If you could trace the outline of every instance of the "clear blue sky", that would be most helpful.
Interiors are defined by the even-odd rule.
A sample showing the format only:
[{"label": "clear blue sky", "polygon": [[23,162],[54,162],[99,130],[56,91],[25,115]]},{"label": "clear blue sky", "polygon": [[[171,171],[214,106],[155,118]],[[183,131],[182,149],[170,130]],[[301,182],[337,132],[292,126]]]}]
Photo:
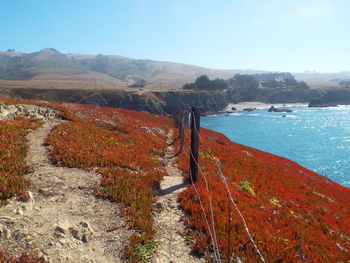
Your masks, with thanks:
[{"label": "clear blue sky", "polygon": [[307,71],[331,72],[350,70],[350,0],[344,0],[55,0],[2,0],[0,8],[0,50],[14,48],[19,51],[31,52],[52,46],[63,53],[100,54],[109,54],[120,55],[136,58],[179,62],[224,69],[258,69],[288,71]]}]

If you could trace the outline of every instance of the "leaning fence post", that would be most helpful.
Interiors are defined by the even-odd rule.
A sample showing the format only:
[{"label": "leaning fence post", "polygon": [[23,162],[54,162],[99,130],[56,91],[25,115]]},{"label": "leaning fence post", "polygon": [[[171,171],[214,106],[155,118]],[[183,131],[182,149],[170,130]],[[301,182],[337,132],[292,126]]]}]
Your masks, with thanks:
[{"label": "leaning fence post", "polygon": [[191,180],[193,183],[197,181],[198,177],[198,156],[199,140],[200,120],[200,113],[199,108],[195,107],[192,107],[191,116],[191,144],[190,165],[190,172]]},{"label": "leaning fence post", "polygon": [[179,151],[182,152],[183,150],[184,144],[185,130],[184,115],[181,116],[180,125],[180,129],[179,133],[180,137],[180,147]]},{"label": "leaning fence post", "polygon": [[191,113],[187,112],[186,111],[185,120],[185,129],[189,129],[190,127],[190,117]]},{"label": "leaning fence post", "polygon": [[179,126],[179,117],[177,113],[174,113],[172,114],[175,128],[178,128]]},{"label": "leaning fence post", "polygon": [[181,136],[181,132],[183,124],[183,113],[180,113],[178,116],[178,120],[179,124],[177,128],[179,128],[178,132],[179,134],[179,136]]}]

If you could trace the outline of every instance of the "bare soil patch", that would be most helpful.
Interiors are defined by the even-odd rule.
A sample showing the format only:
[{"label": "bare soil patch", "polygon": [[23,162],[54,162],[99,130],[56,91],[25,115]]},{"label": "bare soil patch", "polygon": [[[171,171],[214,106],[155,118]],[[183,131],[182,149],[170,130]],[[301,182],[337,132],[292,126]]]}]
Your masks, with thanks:
[{"label": "bare soil patch", "polygon": [[186,189],[187,185],[183,180],[182,172],[176,167],[174,163],[176,159],[175,154],[175,149],[171,144],[173,134],[172,129],[168,136],[168,140],[167,142],[169,145],[166,153],[167,167],[166,167],[168,175],[161,181],[157,206],[162,211],[155,217],[156,240],[158,243],[158,248],[154,256],[153,263],[178,262],[205,262],[203,258],[199,258],[191,253],[191,248],[192,242],[186,239],[185,234],[185,226],[180,219],[185,215],[183,210],[179,207],[179,203],[177,201],[177,195],[182,191]]}]

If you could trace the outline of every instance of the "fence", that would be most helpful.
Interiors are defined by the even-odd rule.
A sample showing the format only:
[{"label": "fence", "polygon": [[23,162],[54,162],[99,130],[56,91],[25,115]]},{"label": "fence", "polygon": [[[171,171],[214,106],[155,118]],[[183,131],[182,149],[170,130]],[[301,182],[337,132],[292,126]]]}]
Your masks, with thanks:
[{"label": "fence", "polygon": [[[176,126],[179,130],[180,144],[179,152],[184,152],[186,155],[186,150],[189,152],[189,157],[188,154],[190,169],[190,179],[198,198],[202,213],[203,213],[212,245],[215,262],[222,262],[220,251],[216,234],[216,229],[214,217],[214,213],[212,207],[212,202],[209,189],[208,181],[205,174],[200,168],[198,158],[198,152],[200,143],[203,144],[203,140],[201,140],[200,131],[200,109],[193,106],[190,113],[182,111],[174,116]],[[230,205],[228,206],[229,220],[228,236],[231,236],[231,220],[232,210],[231,206],[232,204],[241,219],[244,228],[261,262],[265,262],[264,258],[256,244],[251,234],[247,223],[242,213],[234,200],[228,183],[226,178],[217,162],[216,162],[211,150],[207,145],[202,145],[207,148],[211,157],[210,159],[214,160],[217,170],[217,177],[224,183]],[[198,179],[198,176],[202,176],[206,184],[206,189],[208,193],[210,208],[210,218],[207,218],[200,195],[196,187],[196,183]],[[185,142],[186,130],[189,126],[189,122],[191,127],[190,149],[186,149]],[[229,237],[228,244],[228,249],[227,254],[228,262],[232,262],[234,260],[231,256],[231,241]],[[190,115],[190,120],[188,119]]]}]

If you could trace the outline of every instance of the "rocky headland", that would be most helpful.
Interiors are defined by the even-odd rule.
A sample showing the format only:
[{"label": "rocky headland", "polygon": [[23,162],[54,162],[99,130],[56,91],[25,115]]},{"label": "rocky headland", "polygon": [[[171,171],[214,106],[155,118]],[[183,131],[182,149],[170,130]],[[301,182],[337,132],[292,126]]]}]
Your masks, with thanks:
[{"label": "rocky headland", "polygon": [[227,106],[229,101],[226,92],[220,91],[193,91],[189,90],[169,91],[133,91],[111,90],[82,90],[74,89],[70,90],[52,89],[37,89],[19,88],[17,89],[0,89],[0,93],[10,97],[15,97],[23,99],[34,99],[52,101],[60,101],[73,103],[90,104],[98,106],[129,109],[141,111],[145,111],[156,114],[165,115],[171,115],[183,110],[189,110],[192,106],[199,107],[202,114],[209,114],[224,110]]},{"label": "rocky headland", "polygon": [[338,105],[350,105],[350,88],[345,88],[347,89],[342,89],[330,90],[324,93],[323,95],[316,98],[310,101],[309,106],[310,107],[335,107]]}]

